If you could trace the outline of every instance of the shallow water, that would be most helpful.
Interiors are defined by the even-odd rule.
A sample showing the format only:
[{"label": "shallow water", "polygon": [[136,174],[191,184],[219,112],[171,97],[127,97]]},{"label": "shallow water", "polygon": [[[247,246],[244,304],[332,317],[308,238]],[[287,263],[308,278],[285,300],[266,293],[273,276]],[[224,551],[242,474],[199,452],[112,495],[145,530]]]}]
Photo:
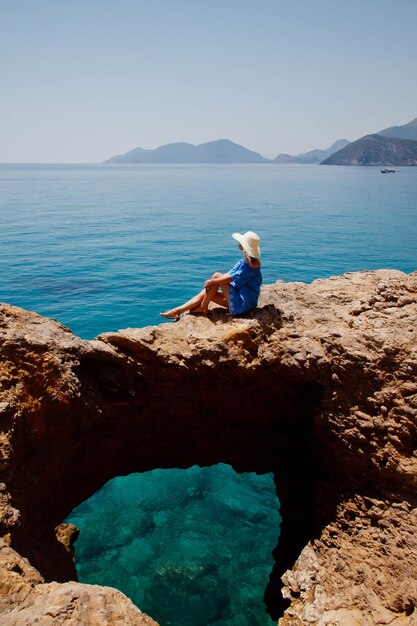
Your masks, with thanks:
[{"label": "shallow water", "polygon": [[[383,177],[377,168],[254,165],[204,166],[0,166],[0,299],[59,320],[81,336],[89,339],[104,331],[160,323],[159,311],[172,307],[193,294],[213,271],[228,271],[239,257],[231,232],[253,230],[261,234],[264,282],[269,283],[279,279],[307,281],[348,271],[386,267],[409,271],[417,270],[417,168],[403,168],[398,174]],[[83,530],[76,546],[80,580],[118,586],[163,625],[211,624],[245,626],[270,623],[261,601],[278,533],[277,502],[271,476],[236,475],[227,465],[210,468],[162,471],[115,479],[69,517]]]},{"label": "shallow water", "polygon": [[160,470],[114,479],[92,498],[73,512],[69,520],[80,528],[81,534],[76,546],[79,580],[118,587],[132,599],[143,611],[147,612],[163,625],[188,626],[263,626],[273,622],[266,615],[262,597],[273,562],[271,552],[277,542],[280,520],[272,475],[236,474],[227,464],[209,468],[194,467],[188,470]]}]

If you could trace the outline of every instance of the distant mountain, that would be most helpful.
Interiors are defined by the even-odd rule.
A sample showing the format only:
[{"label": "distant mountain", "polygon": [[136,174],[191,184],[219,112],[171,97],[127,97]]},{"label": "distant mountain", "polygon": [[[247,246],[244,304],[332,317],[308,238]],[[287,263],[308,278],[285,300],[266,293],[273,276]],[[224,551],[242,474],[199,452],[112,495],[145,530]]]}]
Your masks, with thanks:
[{"label": "distant mountain", "polygon": [[377,134],[372,135],[368,135],[346,146],[323,161],[322,165],[365,165],[388,166],[398,166],[417,165],[417,141],[406,139],[393,138],[384,136]]},{"label": "distant mountain", "polygon": [[226,139],[223,139],[201,144],[196,146],[188,143],[175,143],[164,145],[152,150],[147,150],[140,148],[136,148],[124,154],[112,157],[104,162],[107,163],[196,163],[271,163],[271,160],[264,158],[260,154],[247,149],[240,145]]},{"label": "distant mountain", "polygon": [[408,123],[400,126],[395,126],[387,128],[378,132],[377,134],[388,137],[400,138],[404,139],[417,140],[417,118]]},{"label": "distant mountain", "polygon": [[344,147],[349,144],[349,140],[342,139],[335,142],[333,145],[326,149],[317,149],[294,156],[286,154],[280,154],[274,159],[274,163],[281,164],[291,163],[304,164],[310,164],[319,163]]}]

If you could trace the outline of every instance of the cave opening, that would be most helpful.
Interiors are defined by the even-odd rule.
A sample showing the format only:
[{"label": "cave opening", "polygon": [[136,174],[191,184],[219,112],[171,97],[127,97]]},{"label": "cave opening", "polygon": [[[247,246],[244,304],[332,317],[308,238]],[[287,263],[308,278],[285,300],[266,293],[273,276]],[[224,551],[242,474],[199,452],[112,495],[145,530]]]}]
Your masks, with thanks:
[{"label": "cave opening", "polygon": [[[205,472],[225,464],[240,474],[276,475],[276,488],[271,489],[274,511],[281,507],[280,541],[277,546],[278,521],[273,526],[273,536],[268,543],[268,565],[265,577],[251,600],[260,608],[261,620],[271,621],[265,612],[264,597],[269,615],[276,621],[288,605],[281,592],[281,577],[294,563],[303,548],[316,531],[314,492],[319,464],[309,443],[323,391],[313,372],[305,377],[270,364],[254,369],[237,369],[233,364],[221,363],[216,367],[198,362],[195,369],[149,363],[126,370],[106,361],[91,362],[87,360],[77,372],[83,388],[82,401],[72,407],[72,412],[53,422],[38,447],[32,447],[20,464],[19,483],[13,491],[18,496],[14,503],[20,512],[20,523],[13,531],[12,546],[36,567],[47,582],[75,580],[76,574],[70,551],[68,534],[56,532],[64,519],[71,519],[77,506],[92,507],[88,499],[111,479],[124,480],[136,471],[143,475],[152,471],[176,471],[183,475],[196,465]],[[198,578],[208,600],[213,592],[203,582],[209,573],[214,589],[219,586],[223,600],[214,602],[211,623],[208,614],[202,616],[203,624],[227,624],[224,612],[242,617],[249,610],[232,610],[223,583],[219,584],[212,571],[201,576],[191,568],[178,574],[175,569],[161,569],[170,595],[175,588],[180,589],[183,604],[189,612],[192,594],[187,593],[187,585]],[[257,568],[251,564],[241,565],[236,555],[251,553],[247,546],[230,550],[229,562],[241,576],[237,595],[250,597],[254,587],[248,583],[248,572]],[[124,544],[120,537],[116,546],[102,540],[104,572],[111,572],[113,561],[119,560]],[[122,503],[102,514],[102,525],[110,523],[127,533],[130,545],[134,540],[123,521],[112,523],[126,505]],[[120,579],[135,584],[136,575],[126,570],[117,580],[79,577],[81,581],[107,584],[118,588]],[[164,624],[173,623],[170,618],[160,617],[135,597],[134,603]],[[93,544],[99,545],[100,525],[93,521],[89,525]],[[232,529],[244,526],[237,517],[225,527]],[[100,553],[98,549],[91,552],[91,561],[97,561]],[[252,536],[261,527],[252,520]],[[214,532],[222,541],[226,532],[218,529]],[[194,612],[192,626],[199,624],[194,614],[202,612],[201,607]],[[168,542],[160,539],[156,544],[164,549]],[[266,544],[264,536],[260,531],[258,544]],[[210,526],[216,527],[219,515],[214,516]],[[181,584],[170,579],[179,575]],[[143,531],[139,529],[135,536],[141,538]],[[66,443],[56,448],[55,441]],[[161,526],[165,516],[161,514],[159,518]]]},{"label": "cave opening", "polygon": [[80,582],[116,587],[128,596],[134,603],[164,626],[267,626],[272,623],[263,600],[273,562],[272,552],[277,543],[281,521],[273,474],[237,473],[230,465],[217,464],[209,467],[192,466],[188,469],[157,469],[112,479],[90,498],[73,510],[65,521],[80,528],[80,534],[74,545],[77,571]]}]

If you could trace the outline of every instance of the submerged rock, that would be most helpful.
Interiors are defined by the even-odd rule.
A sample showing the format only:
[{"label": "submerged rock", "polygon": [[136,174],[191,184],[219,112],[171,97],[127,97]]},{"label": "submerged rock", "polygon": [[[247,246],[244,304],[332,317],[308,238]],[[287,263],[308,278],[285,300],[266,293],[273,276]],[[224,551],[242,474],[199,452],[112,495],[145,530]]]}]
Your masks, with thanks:
[{"label": "submerged rock", "polygon": [[[108,588],[77,584],[70,542],[75,529],[60,526],[69,512],[113,476],[157,468],[228,463],[238,471],[275,472],[282,519],[281,538],[275,552],[276,563],[266,595],[268,609],[282,626],[346,624],[413,624],[417,605],[417,376],[417,274],[383,270],[348,274],[307,284],[278,282],[263,289],[258,309],[246,317],[230,318],[217,308],[207,317],[184,316],[179,322],[103,334],[94,341],[82,341],[59,323],[5,304],[0,306],[1,397],[0,476],[0,528],[3,539],[0,600],[1,624],[28,624],[48,616],[46,623],[154,624],[120,593]],[[169,571],[163,580],[176,579]]]}]

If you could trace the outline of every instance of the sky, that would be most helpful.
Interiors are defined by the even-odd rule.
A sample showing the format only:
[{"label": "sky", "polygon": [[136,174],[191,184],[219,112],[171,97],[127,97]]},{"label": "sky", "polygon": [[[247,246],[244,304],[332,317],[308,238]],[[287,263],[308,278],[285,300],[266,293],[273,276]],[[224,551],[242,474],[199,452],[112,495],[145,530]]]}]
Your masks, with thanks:
[{"label": "sky", "polygon": [[338,139],[354,140],[389,126],[407,123],[417,116],[417,0],[6,0],[0,0],[0,163],[96,163],[139,146],[148,149],[167,143],[186,141],[195,144],[226,138],[272,158],[281,152],[295,154],[316,148],[326,148]]}]

